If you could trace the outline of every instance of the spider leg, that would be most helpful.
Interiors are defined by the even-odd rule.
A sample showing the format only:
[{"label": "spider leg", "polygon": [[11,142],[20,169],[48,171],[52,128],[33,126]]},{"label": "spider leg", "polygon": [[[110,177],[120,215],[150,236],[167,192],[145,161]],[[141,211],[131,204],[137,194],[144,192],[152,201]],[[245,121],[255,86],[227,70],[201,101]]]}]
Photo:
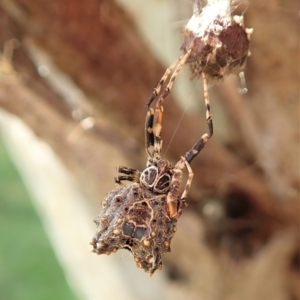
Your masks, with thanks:
[{"label": "spider leg", "polygon": [[115,183],[120,184],[123,182],[121,181],[126,181],[139,182],[136,177],[129,175],[118,175],[118,176],[114,178],[115,182]]},{"label": "spider leg", "polygon": [[148,100],[146,106],[149,108],[152,102],[153,102],[160,92],[163,85],[166,80],[170,75],[175,67],[180,61],[183,57],[185,55],[181,55],[178,59],[175,60],[165,72],[158,84],[156,88],[154,88],[154,90]]},{"label": "spider leg", "polygon": [[[192,48],[190,48],[184,55],[180,56],[179,61],[166,87],[160,96],[156,104],[156,106],[157,108],[161,106],[163,102],[163,101],[169,94],[171,90],[175,80],[178,74],[181,70],[182,68],[189,56],[192,51]],[[153,98],[152,102],[154,100]]]},{"label": "spider leg", "polygon": [[148,157],[153,157],[154,151],[154,141],[153,126],[154,114],[154,110],[151,108],[149,108],[146,115],[145,128],[145,148],[148,155]]},{"label": "spider leg", "polygon": [[180,200],[184,200],[186,198],[190,188],[193,178],[194,174],[191,167],[189,163],[185,158],[186,157],[181,157],[181,159],[175,166],[175,168],[184,169],[182,168],[186,167],[188,171],[188,178],[186,183],[185,188],[180,199]]},{"label": "spider leg", "polygon": [[238,89],[239,93],[242,94],[246,94],[248,91],[245,75],[244,71],[242,71],[238,74],[240,82],[240,87]]},{"label": "spider leg", "polygon": [[115,178],[115,182],[119,184],[122,182],[120,181],[128,181],[139,182],[140,175],[140,171],[139,171],[135,169],[130,168],[122,166],[118,166],[117,169],[118,172],[126,175],[119,175]]},{"label": "spider leg", "polygon": [[207,81],[204,73],[202,73],[203,82],[204,86],[204,97],[206,109],[206,120],[208,127],[208,133],[204,133],[201,137],[199,141],[185,154],[185,158],[188,163],[192,163],[191,162],[199,153],[203,148],[209,139],[212,137],[213,133],[213,124],[210,112],[210,105],[209,98]]},{"label": "spider leg", "polygon": [[162,106],[158,109],[149,108],[146,115],[145,130],[145,147],[149,157],[152,158],[156,155],[160,155],[162,146],[162,141],[161,134],[162,128],[163,112],[163,108]]},{"label": "spider leg", "polygon": [[[185,158],[181,156],[181,158],[176,164],[173,170],[173,174],[169,192],[167,196],[167,203],[169,211],[170,217],[177,219],[181,216],[182,211],[186,206],[185,200],[191,185],[193,177],[193,172],[189,164]],[[188,171],[188,179],[185,186],[184,190],[180,198],[179,197],[181,187],[182,177],[182,170],[186,167]]]},{"label": "spider leg", "polygon": [[163,112],[163,108],[162,106],[158,109],[156,108],[155,110],[153,124],[154,143],[154,154],[156,154],[160,155],[162,147],[162,141],[161,134],[162,130]]}]

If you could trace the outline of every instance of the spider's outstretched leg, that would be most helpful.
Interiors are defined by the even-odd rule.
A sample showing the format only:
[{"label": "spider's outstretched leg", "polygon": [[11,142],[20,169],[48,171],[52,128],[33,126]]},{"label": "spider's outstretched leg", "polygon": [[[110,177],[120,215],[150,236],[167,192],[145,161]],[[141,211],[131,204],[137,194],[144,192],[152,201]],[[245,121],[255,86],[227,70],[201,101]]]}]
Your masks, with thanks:
[{"label": "spider's outstretched leg", "polygon": [[159,82],[157,86],[153,91],[147,102],[146,106],[149,107],[154,100],[158,95],[160,93],[161,89],[164,84],[166,80],[170,75],[174,69],[175,67],[180,61],[183,57],[185,55],[182,55],[172,63],[167,69]]},{"label": "spider's outstretched leg", "polygon": [[[178,219],[181,214],[183,209],[187,206],[185,202],[186,198],[192,182],[193,176],[193,172],[189,164],[183,156],[176,164],[173,170],[173,174],[169,192],[167,196],[167,203],[169,211],[170,217],[173,218]],[[180,199],[179,196],[181,188],[182,176],[182,170],[186,167],[188,171],[188,179],[186,185]]]},{"label": "spider's outstretched leg", "polygon": [[[177,65],[169,81],[164,90],[158,99],[156,105],[157,108],[161,106],[163,102],[163,101],[169,94],[172,88],[174,82],[178,74],[181,70],[182,68],[189,56],[192,51],[192,48],[189,48],[187,52],[183,55],[180,58],[180,60]],[[154,100],[153,98],[152,102]],[[151,105],[151,102],[150,103]]]},{"label": "spider's outstretched leg", "polygon": [[199,153],[203,148],[209,139],[212,137],[213,133],[213,124],[210,112],[210,105],[209,98],[207,81],[204,73],[202,73],[203,82],[204,86],[204,97],[206,109],[206,120],[208,127],[208,133],[203,134],[199,141],[185,154],[185,158],[188,163],[192,163],[191,162]]},{"label": "spider's outstretched leg", "polygon": [[139,182],[140,176],[141,173],[138,170],[122,166],[118,166],[117,169],[118,172],[126,175],[119,175],[116,177],[115,178],[115,182],[119,184],[121,184],[122,181],[128,181]]},{"label": "spider's outstretched leg", "polygon": [[162,146],[162,141],[161,134],[162,128],[163,112],[163,108],[161,105],[160,109],[157,109],[149,108],[146,115],[145,130],[145,148],[149,158],[153,158],[156,155],[160,155]]},{"label": "spider's outstretched leg", "polygon": [[148,109],[151,104],[156,98],[160,92],[163,85],[166,80],[170,75],[172,72],[172,74],[168,83],[165,89],[159,98],[161,103],[167,96],[169,94],[175,79],[185,63],[187,59],[192,51],[192,49],[189,49],[186,53],[182,55],[172,63],[172,65],[168,68],[163,76],[157,86],[152,93],[148,100],[146,105]]}]

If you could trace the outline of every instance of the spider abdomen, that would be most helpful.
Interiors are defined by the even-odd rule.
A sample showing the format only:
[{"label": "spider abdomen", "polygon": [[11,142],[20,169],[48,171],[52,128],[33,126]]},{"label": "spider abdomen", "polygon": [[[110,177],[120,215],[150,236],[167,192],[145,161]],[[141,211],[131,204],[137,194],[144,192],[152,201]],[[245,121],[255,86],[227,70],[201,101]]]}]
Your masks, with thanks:
[{"label": "spider abdomen", "polygon": [[165,253],[170,251],[170,246],[171,240],[176,230],[176,220],[169,217],[168,213],[166,195],[157,195],[142,187],[137,183],[129,185],[117,187],[107,195],[103,202],[103,210],[94,222],[97,224],[97,232],[91,242],[93,246],[93,251],[99,254],[109,254],[120,249],[126,249],[132,252],[137,266],[143,269],[148,273],[153,274],[155,270],[162,267],[162,258]]}]

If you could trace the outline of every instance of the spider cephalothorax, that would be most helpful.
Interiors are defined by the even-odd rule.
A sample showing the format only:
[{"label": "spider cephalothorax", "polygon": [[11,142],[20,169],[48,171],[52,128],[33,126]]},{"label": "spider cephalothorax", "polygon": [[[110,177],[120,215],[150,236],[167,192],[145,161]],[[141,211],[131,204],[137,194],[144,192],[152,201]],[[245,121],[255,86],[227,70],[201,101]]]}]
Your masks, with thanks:
[{"label": "spider cephalothorax", "polygon": [[150,159],[147,164],[147,168],[141,173],[140,179],[140,183],[145,187],[155,193],[162,194],[167,193],[169,190],[173,174],[173,168],[171,164],[166,160],[159,158],[154,160]]}]

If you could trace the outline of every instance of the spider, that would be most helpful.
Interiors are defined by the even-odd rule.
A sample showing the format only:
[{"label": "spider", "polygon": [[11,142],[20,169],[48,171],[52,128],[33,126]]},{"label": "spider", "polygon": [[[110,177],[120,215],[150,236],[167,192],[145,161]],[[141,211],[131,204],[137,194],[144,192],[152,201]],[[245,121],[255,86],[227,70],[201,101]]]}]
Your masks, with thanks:
[{"label": "spider", "polygon": [[[116,168],[120,174],[114,179],[118,186],[107,194],[102,203],[102,210],[98,217],[94,220],[97,225],[97,231],[91,242],[94,252],[98,254],[109,254],[120,249],[127,249],[132,253],[137,266],[143,269],[151,275],[158,269],[162,269],[162,258],[165,253],[171,251],[170,244],[173,236],[176,231],[176,223],[186,205],[186,199],[193,177],[193,173],[189,163],[197,156],[213,133],[213,123],[207,105],[207,115],[208,133],[203,134],[199,141],[173,166],[169,161],[161,157],[162,140],[161,136],[163,115],[163,101],[159,98],[154,109],[148,106],[145,125],[145,146],[148,156],[146,167],[142,172],[138,170],[122,166]],[[181,187],[183,180],[183,171],[186,167],[189,177],[181,194]],[[123,181],[131,181],[131,184],[123,185]]]},{"label": "spider", "polygon": [[[155,194],[160,194],[167,195],[167,201],[168,213],[170,218],[178,219],[180,217],[182,210],[185,206],[185,200],[192,181],[193,173],[189,163],[197,156],[213,133],[213,126],[211,117],[208,111],[207,116],[207,120],[209,132],[202,135],[201,139],[173,166],[169,161],[161,157],[162,140],[161,136],[163,115],[163,109],[162,102],[158,100],[155,111],[151,108],[148,108],[145,125],[145,146],[148,157],[145,170],[141,172],[137,170],[125,167],[118,167],[117,169],[119,173],[126,174],[124,175],[119,175],[115,180],[116,183],[120,183],[125,180],[137,182],[143,187]],[[180,196],[180,190],[182,182],[183,168],[187,168],[188,172],[188,179],[181,197]]]},{"label": "spider", "polygon": [[[184,64],[189,64],[192,72],[192,78],[201,76],[203,80],[204,92],[204,97],[207,113],[209,113],[208,85],[207,80],[214,81],[221,79],[226,75],[239,73],[243,85],[245,85],[241,71],[245,68],[247,56],[250,56],[249,45],[251,35],[254,29],[248,28],[244,28],[243,21],[243,16],[231,16],[231,9],[230,0],[208,1],[207,5],[202,8],[201,1],[197,0],[194,2],[193,14],[186,26],[184,30],[184,37],[181,49],[185,52],[179,58],[174,61],[164,74],[148,100],[147,105],[149,107],[159,94],[167,79],[170,78],[158,101],[162,102],[167,97],[171,90],[174,82]],[[246,90],[245,88],[240,91]]]}]

